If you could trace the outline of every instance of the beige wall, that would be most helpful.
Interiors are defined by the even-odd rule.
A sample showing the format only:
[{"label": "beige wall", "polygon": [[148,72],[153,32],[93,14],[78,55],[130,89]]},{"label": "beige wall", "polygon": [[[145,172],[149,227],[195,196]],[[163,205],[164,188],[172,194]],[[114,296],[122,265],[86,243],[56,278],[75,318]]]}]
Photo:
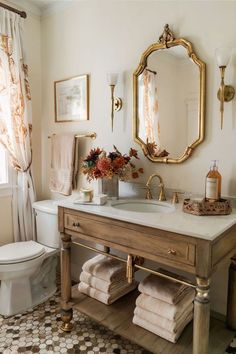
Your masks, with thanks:
[{"label": "beige wall", "polygon": [[[198,148],[190,159],[181,165],[170,165],[154,164],[142,157],[142,164],[145,168],[144,181],[150,173],[158,170],[169,188],[180,189],[194,192],[203,193],[205,176],[209,168],[210,160],[214,158],[219,159],[220,168],[223,178],[223,195],[236,196],[236,159],[228,158],[230,151],[234,151],[236,147],[235,132],[235,100],[225,105],[225,118],[224,131],[220,130],[219,104],[216,94],[220,79],[219,71],[216,66],[214,56],[215,48],[221,44],[234,46],[236,39],[236,33],[234,29],[234,14],[236,10],[236,2],[224,1],[109,1],[99,0],[77,2],[69,8],[43,18],[42,23],[43,86],[43,111],[42,126],[43,148],[43,195],[48,197],[48,162],[50,145],[47,141],[47,135],[58,131],[97,131],[98,137],[94,144],[109,149],[113,143],[119,147],[125,152],[131,145],[138,147],[133,141],[132,134],[132,74],[138,63],[142,52],[146,49],[149,44],[155,41],[163,30],[163,26],[167,20],[177,36],[185,37],[193,42],[197,54],[206,62],[207,66],[206,139]],[[86,122],[58,124],[54,123],[54,108],[53,81],[84,73],[89,73],[91,78],[90,99],[90,121]],[[116,92],[124,98],[124,109],[116,114],[113,134],[110,128],[110,94],[105,75],[110,71],[122,71],[124,76],[123,85],[118,85]],[[235,57],[226,73],[226,82],[231,83],[235,82]]]}]

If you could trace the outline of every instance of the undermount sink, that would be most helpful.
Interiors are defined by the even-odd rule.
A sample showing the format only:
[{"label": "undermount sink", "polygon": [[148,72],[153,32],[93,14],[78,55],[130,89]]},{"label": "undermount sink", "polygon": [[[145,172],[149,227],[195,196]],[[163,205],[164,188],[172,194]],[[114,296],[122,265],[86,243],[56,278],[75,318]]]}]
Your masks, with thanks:
[{"label": "undermount sink", "polygon": [[123,200],[125,201],[121,201],[113,203],[112,206],[113,207],[119,210],[122,210],[131,212],[152,213],[169,213],[174,211],[175,210],[174,206],[170,204],[167,202],[163,202],[152,200]]}]

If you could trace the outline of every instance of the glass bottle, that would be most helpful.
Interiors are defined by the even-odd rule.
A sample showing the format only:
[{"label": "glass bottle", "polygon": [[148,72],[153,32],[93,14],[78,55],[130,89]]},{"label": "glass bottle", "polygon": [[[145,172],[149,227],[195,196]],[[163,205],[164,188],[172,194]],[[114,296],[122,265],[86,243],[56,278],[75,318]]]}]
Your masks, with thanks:
[{"label": "glass bottle", "polygon": [[213,160],[211,166],[210,170],[207,175],[206,177],[205,192],[205,197],[206,201],[212,202],[219,201],[221,197],[221,182],[222,178],[218,170],[217,161],[218,160]]}]

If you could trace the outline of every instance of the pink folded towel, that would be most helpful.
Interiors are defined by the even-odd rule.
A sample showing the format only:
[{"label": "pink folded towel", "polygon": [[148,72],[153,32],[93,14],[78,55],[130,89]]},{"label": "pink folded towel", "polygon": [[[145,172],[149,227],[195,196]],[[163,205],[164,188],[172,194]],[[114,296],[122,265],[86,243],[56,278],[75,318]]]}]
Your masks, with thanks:
[{"label": "pink folded towel", "polygon": [[158,315],[154,313],[143,309],[139,307],[135,307],[134,315],[136,315],[142,319],[154,325],[162,328],[170,332],[175,333],[179,332],[179,329],[182,328],[183,323],[185,323],[186,319],[187,318],[192,314],[193,317],[193,304],[190,304],[177,320],[172,320],[172,321],[164,317]]},{"label": "pink folded towel", "polygon": [[149,322],[144,320],[136,315],[134,315],[133,319],[133,323],[167,340],[173,343],[176,343],[181,334],[185,327],[192,319],[192,314],[190,314],[186,319],[182,326],[176,333],[170,332],[158,326],[154,325]]},{"label": "pink folded towel", "polygon": [[83,282],[96,289],[106,293],[110,293],[115,292],[122,288],[126,285],[128,284],[125,276],[124,274],[124,279],[121,279],[117,281],[109,282],[96,277],[91,274],[84,271],[82,271],[80,275],[80,281]]},{"label": "pink folded towel", "polygon": [[106,281],[111,283],[112,282],[116,281],[123,280],[126,278],[126,264],[118,260],[112,258],[108,256],[99,255],[95,257],[94,257],[83,264],[82,268],[85,272],[89,273],[98,278]]},{"label": "pink folded towel", "polygon": [[195,292],[194,291],[190,291],[186,293],[186,294],[176,305],[170,304],[161,300],[155,298],[149,295],[144,294],[140,294],[136,300],[136,306],[137,306],[143,309],[154,313],[172,321],[175,320],[177,321],[183,312],[187,309],[190,304],[192,304],[195,296]]},{"label": "pink folded towel", "polygon": [[111,294],[100,291],[91,287],[87,284],[82,282],[80,282],[78,286],[78,290],[82,293],[83,293],[107,305],[111,304],[123,296],[127,294],[133,290],[137,287],[137,282],[133,282],[132,284],[126,284],[123,288],[118,291]]},{"label": "pink folded towel", "polygon": [[[166,302],[170,304],[177,304],[186,294],[190,292],[194,293],[194,289],[193,289],[186,285],[181,284],[172,280],[167,279],[157,275],[151,274],[141,282],[139,286],[139,290],[140,292]],[[167,274],[171,274],[178,278],[178,276],[172,273],[164,271]]]}]

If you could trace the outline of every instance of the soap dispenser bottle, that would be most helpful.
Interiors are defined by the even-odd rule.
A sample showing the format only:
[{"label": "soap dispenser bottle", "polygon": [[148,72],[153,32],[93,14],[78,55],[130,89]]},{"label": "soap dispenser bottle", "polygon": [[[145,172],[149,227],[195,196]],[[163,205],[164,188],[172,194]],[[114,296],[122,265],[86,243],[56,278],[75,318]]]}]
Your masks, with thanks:
[{"label": "soap dispenser bottle", "polygon": [[218,170],[217,160],[213,160],[211,164],[211,168],[206,177],[205,194],[205,200],[211,202],[219,201],[221,197],[221,182],[222,178],[221,175]]}]

